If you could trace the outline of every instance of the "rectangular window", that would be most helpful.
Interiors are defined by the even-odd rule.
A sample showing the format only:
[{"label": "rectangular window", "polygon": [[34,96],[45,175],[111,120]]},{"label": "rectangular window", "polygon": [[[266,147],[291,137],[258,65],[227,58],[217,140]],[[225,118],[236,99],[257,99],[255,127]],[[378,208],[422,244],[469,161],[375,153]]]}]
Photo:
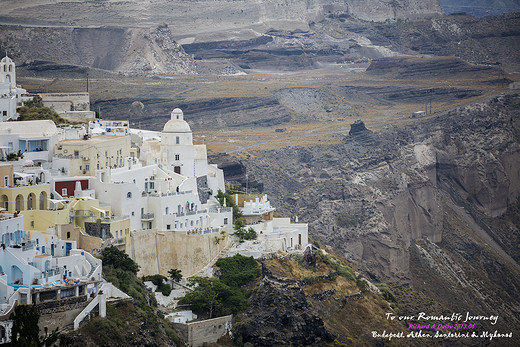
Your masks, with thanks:
[{"label": "rectangular window", "polygon": [[4,177],[4,187],[9,187],[9,176],[7,175],[5,176]]},{"label": "rectangular window", "polygon": [[3,111],[3,116],[6,117],[7,115],[7,111]]},{"label": "rectangular window", "polygon": [[62,197],[67,197],[67,188],[63,188],[62,191],[62,195],[61,193]]},{"label": "rectangular window", "polygon": [[70,232],[67,232],[67,239],[70,239]]},{"label": "rectangular window", "polygon": [[176,144],[180,144],[180,137],[178,136],[176,136]]},{"label": "rectangular window", "polygon": [[90,168],[89,164],[86,164],[85,166],[85,170],[87,170],[87,172]]},{"label": "rectangular window", "polygon": [[74,156],[76,157],[79,156],[79,151],[75,150],[74,152]]},{"label": "rectangular window", "polygon": [[178,161],[180,160],[180,155],[179,154],[175,154],[175,160]]},{"label": "rectangular window", "polygon": [[228,223],[228,218],[224,218],[224,225],[227,225]]},{"label": "rectangular window", "polygon": [[15,149],[14,148],[13,142],[8,142],[8,151],[11,152]]},{"label": "rectangular window", "polygon": [[167,230],[171,230],[171,225],[169,224],[166,225]]}]

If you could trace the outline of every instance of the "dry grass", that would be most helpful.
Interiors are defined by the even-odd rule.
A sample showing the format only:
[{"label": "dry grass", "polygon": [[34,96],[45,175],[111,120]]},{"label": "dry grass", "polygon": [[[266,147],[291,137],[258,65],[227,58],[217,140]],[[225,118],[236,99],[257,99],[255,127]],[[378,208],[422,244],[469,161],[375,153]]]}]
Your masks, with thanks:
[{"label": "dry grass", "polygon": [[[254,74],[243,76],[215,76],[203,75],[191,76],[175,75],[149,78],[145,76],[125,76],[113,74],[106,74],[90,78],[90,92],[92,101],[117,99],[146,100],[153,98],[164,100],[177,100],[182,103],[211,99],[228,98],[271,97],[275,91],[285,88],[305,88],[321,90],[337,100],[337,105],[348,105],[352,108],[347,111],[336,111],[320,113],[312,117],[295,113],[287,108],[292,116],[292,121],[271,127],[240,128],[196,129],[196,134],[205,136],[204,140],[209,152],[225,152],[235,150],[246,152],[257,150],[270,150],[282,147],[327,145],[340,143],[343,135],[348,133],[351,124],[357,119],[363,120],[369,129],[379,131],[390,125],[397,126],[410,124],[415,121],[409,118],[410,112],[425,110],[425,103],[410,103],[409,100],[387,102],[379,101],[367,94],[362,93],[350,94],[344,91],[343,86],[381,88],[437,88],[448,87],[460,89],[480,89],[484,93],[480,96],[451,101],[434,100],[432,106],[433,116],[450,109],[458,107],[507,89],[503,86],[489,85],[484,81],[499,77],[494,72],[487,75],[460,74],[455,76],[446,75],[422,80],[416,78],[404,79],[391,79],[387,76],[375,76],[365,73],[329,71],[307,71],[299,73],[271,74]],[[48,92],[85,91],[86,81],[82,78],[47,78],[18,76],[19,82],[28,90]],[[520,80],[520,76],[506,75],[513,80]],[[286,128],[285,132],[280,133],[274,132],[278,128]]]}]

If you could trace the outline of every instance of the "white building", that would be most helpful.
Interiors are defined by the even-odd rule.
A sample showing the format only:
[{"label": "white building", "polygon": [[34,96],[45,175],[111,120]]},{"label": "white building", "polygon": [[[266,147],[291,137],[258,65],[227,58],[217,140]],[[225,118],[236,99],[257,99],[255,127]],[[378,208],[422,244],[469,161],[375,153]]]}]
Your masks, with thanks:
[{"label": "white building", "polygon": [[160,141],[156,138],[150,138],[142,142],[141,151],[141,157],[145,164],[159,164],[165,169],[176,173],[186,177],[194,177],[205,180],[209,189],[215,194],[219,189],[224,190],[224,180],[223,171],[218,169],[216,165],[208,165],[207,156],[207,150],[205,145],[194,145],[192,133],[190,126],[184,119],[182,110],[176,108],[171,113],[171,118],[165,125],[162,131]]},{"label": "white building", "polygon": [[[54,235],[48,240],[39,232],[33,232],[31,238],[23,229],[23,215],[0,214],[0,235],[2,242],[0,249],[0,274],[6,274],[6,284],[14,288],[22,287],[27,289],[29,285],[45,285],[55,281],[60,282],[64,277],[87,280],[93,278],[101,281],[101,261],[95,258],[87,252],[75,248],[75,242],[71,242],[71,248],[65,247],[65,241],[58,242],[58,238]],[[44,248],[47,243],[54,245],[51,255],[47,253]]]},{"label": "white building", "polygon": [[214,165],[207,165],[206,145],[193,145],[191,130],[180,109],[174,109],[171,114],[171,119],[166,124],[160,136],[142,136],[141,141],[141,161],[128,157],[123,168],[100,170],[97,175],[99,180],[92,180],[92,186],[101,202],[110,204],[115,215],[129,215],[131,222],[131,230],[148,230],[179,231],[191,234],[218,232],[223,228],[229,229],[232,223],[230,209],[221,208],[214,197],[219,189],[225,190],[223,172]]},{"label": "white building", "polygon": [[54,151],[55,144],[61,140],[73,138],[82,138],[85,133],[84,127],[80,126],[70,126],[58,128],[52,120],[35,120],[31,121],[26,121],[6,122],[0,123],[0,158],[4,158],[10,153],[19,153],[23,155],[23,162],[30,160],[35,164],[39,164],[45,168],[49,167]]},{"label": "white building", "polygon": [[93,136],[100,135],[126,136],[130,136],[130,130],[128,121],[105,120],[101,120],[97,119],[99,120],[89,122],[89,135]]},{"label": "white building", "polygon": [[16,71],[14,62],[6,55],[0,62],[0,121],[4,122],[10,119],[15,119],[19,116],[16,111],[17,106],[21,106],[23,101],[30,99],[25,89],[23,89],[16,85]]},{"label": "white building", "polygon": [[70,93],[40,93],[39,96],[41,97],[43,106],[51,108],[58,113],[60,117],[64,118],[71,121],[89,121],[95,119],[95,112],[90,110],[90,97],[88,92]]},{"label": "white building", "polygon": [[197,319],[197,315],[195,314],[190,310],[186,310],[182,311],[177,311],[169,314],[165,316],[165,320],[166,319],[173,323],[180,323],[185,324],[190,321]]},{"label": "white building", "polygon": [[[230,256],[238,253],[247,256],[252,256],[257,259],[266,253],[271,253],[280,251],[285,252],[298,251],[302,251],[308,243],[308,224],[304,223],[291,223],[290,218],[274,218],[273,216],[275,209],[270,203],[266,194],[261,199],[257,198],[252,201],[244,201],[244,207],[240,208],[243,214],[243,217],[246,223],[245,229],[253,228],[257,234],[257,239],[234,244],[229,252]],[[235,201],[238,201],[238,197],[235,197]]]}]

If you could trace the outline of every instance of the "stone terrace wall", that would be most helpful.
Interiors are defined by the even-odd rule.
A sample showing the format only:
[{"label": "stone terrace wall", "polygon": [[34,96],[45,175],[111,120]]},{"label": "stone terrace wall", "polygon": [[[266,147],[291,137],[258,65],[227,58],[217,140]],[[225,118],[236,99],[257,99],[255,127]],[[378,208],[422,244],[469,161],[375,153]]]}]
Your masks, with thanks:
[{"label": "stone terrace wall", "polygon": [[154,231],[145,231],[136,232],[132,234],[132,243],[127,246],[127,252],[140,266],[139,276],[146,275],[151,275],[159,273],[164,276],[168,276],[168,271],[173,268],[180,269],[186,278],[195,274],[217,258],[221,250],[225,247],[227,240],[222,241],[218,245],[215,241],[215,236],[221,236],[217,233],[201,235],[186,235],[181,232],[170,232],[166,231],[157,233]]},{"label": "stone terrace wall", "polygon": [[226,316],[184,324],[178,323],[173,324],[175,329],[189,346],[194,347],[202,346],[205,343],[211,343],[215,342],[230,331],[232,327],[232,315]]}]

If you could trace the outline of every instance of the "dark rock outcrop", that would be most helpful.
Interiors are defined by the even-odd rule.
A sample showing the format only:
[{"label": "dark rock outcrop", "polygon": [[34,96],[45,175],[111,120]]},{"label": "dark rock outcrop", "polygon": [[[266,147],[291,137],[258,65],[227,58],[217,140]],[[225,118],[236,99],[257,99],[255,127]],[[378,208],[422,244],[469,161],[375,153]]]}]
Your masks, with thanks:
[{"label": "dark rock outcrop", "polygon": [[235,323],[233,335],[235,340],[239,339],[244,343],[249,342],[256,346],[296,346],[300,345],[311,346],[322,346],[332,342],[335,338],[325,327],[322,319],[314,313],[300,285],[294,280],[277,278],[263,266],[263,276],[259,286],[252,294],[249,299],[251,304],[248,310],[240,316],[239,321]]},{"label": "dark rock outcrop", "polygon": [[348,135],[353,136],[357,135],[361,133],[370,132],[370,133],[372,132],[368,130],[365,125],[361,120],[356,120],[352,125],[351,123],[351,128]]},{"label": "dark rock outcrop", "polygon": [[312,247],[307,247],[304,252],[302,260],[302,264],[307,268],[312,268],[316,267],[316,256],[314,252],[312,251]]}]

